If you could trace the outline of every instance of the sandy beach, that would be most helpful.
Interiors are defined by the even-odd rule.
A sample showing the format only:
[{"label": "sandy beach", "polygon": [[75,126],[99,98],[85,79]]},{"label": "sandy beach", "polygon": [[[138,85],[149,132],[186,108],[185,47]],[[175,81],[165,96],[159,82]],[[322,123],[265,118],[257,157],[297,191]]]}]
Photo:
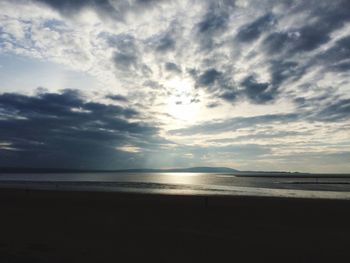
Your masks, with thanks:
[{"label": "sandy beach", "polygon": [[173,262],[301,262],[338,262],[350,259],[348,248],[350,241],[350,201],[340,200],[227,196],[199,196],[87,192],[2,189],[0,193],[1,228],[0,243],[0,262],[135,262],[146,261]]}]

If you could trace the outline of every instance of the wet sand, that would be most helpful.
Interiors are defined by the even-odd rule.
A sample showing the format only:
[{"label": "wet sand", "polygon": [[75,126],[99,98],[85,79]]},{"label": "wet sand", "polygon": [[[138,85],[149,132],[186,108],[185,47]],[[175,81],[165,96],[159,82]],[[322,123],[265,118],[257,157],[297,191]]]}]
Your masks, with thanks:
[{"label": "wet sand", "polygon": [[349,246],[350,242],[350,200],[340,200],[227,196],[198,196],[88,192],[22,190],[0,189],[0,262],[131,262],[272,262],[350,262]]}]

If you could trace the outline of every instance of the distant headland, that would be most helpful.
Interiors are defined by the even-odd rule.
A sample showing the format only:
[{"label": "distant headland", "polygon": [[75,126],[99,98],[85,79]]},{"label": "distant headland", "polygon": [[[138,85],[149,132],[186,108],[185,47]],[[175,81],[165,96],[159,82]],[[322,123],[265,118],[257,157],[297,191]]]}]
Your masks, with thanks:
[{"label": "distant headland", "polygon": [[238,175],[242,174],[296,174],[296,173],[277,171],[241,171],[236,169],[225,167],[208,167],[204,166],[202,167],[176,168],[160,169],[145,168],[125,169],[88,169],[66,168],[44,168],[22,167],[0,167],[0,173],[225,173],[230,174],[234,173]]}]

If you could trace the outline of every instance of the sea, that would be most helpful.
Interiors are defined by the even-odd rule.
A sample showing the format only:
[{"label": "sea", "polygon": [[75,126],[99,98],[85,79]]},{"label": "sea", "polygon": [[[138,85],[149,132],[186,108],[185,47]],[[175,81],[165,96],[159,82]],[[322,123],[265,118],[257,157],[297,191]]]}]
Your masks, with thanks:
[{"label": "sea", "polygon": [[283,175],[267,174],[262,175],[258,174],[212,173],[7,173],[2,173],[0,176],[0,189],[10,188],[15,189],[38,190],[73,191],[93,191],[138,193],[184,195],[222,195],[255,196],[285,197],[296,198],[316,198],[339,199],[350,199],[350,175],[329,174],[327,175],[309,175],[287,174]]}]

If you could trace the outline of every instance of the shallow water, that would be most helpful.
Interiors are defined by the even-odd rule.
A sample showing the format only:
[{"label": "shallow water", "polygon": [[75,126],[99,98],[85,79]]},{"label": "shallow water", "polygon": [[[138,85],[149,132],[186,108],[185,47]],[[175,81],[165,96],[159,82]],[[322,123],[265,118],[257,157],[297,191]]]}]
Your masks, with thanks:
[{"label": "shallow water", "polygon": [[265,196],[306,197],[319,198],[335,198],[350,199],[350,177],[340,177],[336,175],[330,175],[326,177],[312,176],[303,177],[299,176],[291,177],[265,177],[237,176],[233,174],[207,173],[60,173],[52,174],[0,174],[0,187],[5,188],[15,188],[61,190],[83,190],[106,191],[129,192],[156,193],[174,194],[215,195],[242,195]]}]

